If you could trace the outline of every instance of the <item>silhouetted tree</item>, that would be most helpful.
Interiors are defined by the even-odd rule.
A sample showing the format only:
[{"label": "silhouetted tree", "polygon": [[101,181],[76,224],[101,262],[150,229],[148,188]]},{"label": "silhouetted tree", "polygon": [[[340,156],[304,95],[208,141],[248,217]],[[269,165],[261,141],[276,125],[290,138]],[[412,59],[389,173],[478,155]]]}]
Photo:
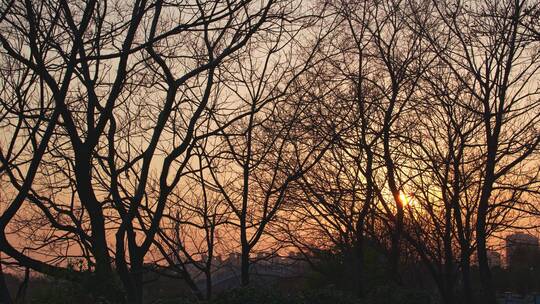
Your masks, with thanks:
[{"label": "silhouetted tree", "polygon": [[[451,1],[436,6],[437,16],[443,23],[443,27],[425,31],[431,33],[440,30],[443,34],[429,40],[441,60],[448,66],[464,91],[471,96],[458,105],[473,113],[476,119],[482,123],[481,130],[483,137],[477,137],[476,145],[483,146],[480,166],[482,174],[477,177],[480,183],[475,229],[479,267],[483,290],[483,302],[488,303],[495,303],[495,295],[487,260],[487,237],[490,230],[490,218],[495,214],[504,214],[509,205],[515,202],[515,195],[502,193],[506,190],[518,189],[529,182],[526,161],[536,150],[540,141],[536,128],[538,117],[530,114],[538,110],[538,101],[531,77],[538,69],[537,51],[528,37],[528,29],[522,26],[521,22],[530,3],[526,1],[507,1],[455,2]],[[507,187],[511,182],[513,186]]]},{"label": "silhouetted tree", "polygon": [[[132,2],[116,1],[91,1],[76,3],[64,1],[30,2],[11,2],[3,7],[0,40],[2,47],[2,62],[5,67],[13,66],[10,73],[4,68],[6,77],[29,77],[16,90],[38,90],[33,94],[21,97],[31,100],[20,108],[5,107],[13,118],[7,130],[22,118],[28,119],[29,136],[18,136],[31,154],[24,159],[8,146],[3,147],[3,169],[16,193],[2,214],[0,243],[3,251],[22,265],[53,276],[61,274],[74,279],[87,274],[51,264],[22,252],[6,238],[6,229],[25,204],[34,206],[53,227],[54,238],[43,243],[76,239],[83,247],[83,254],[88,256],[88,267],[95,276],[95,284],[90,285],[101,295],[115,298],[113,269],[118,274],[130,303],[142,303],[142,276],[144,260],[158,233],[168,196],[178,183],[191,154],[199,119],[206,110],[219,65],[228,57],[242,48],[270,19],[286,17],[272,0],[266,3],[238,2],[198,2],[193,5],[173,2],[140,0]],[[149,176],[154,170],[158,176],[157,197],[152,201],[147,200]],[[38,188],[38,180],[47,181],[46,186],[54,195]],[[3,100],[15,101],[17,95],[8,91]],[[15,155],[22,164],[16,167],[8,165]],[[25,110],[29,105],[34,113]]]}]

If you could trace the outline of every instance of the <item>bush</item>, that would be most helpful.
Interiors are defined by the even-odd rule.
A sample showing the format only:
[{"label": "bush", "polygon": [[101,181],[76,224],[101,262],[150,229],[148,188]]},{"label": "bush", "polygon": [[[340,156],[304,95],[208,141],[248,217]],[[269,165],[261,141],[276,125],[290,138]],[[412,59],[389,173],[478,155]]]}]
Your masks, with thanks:
[{"label": "bush", "polygon": [[349,293],[332,288],[325,288],[314,290],[308,290],[292,294],[280,293],[274,289],[262,288],[255,288],[251,287],[234,289],[217,295],[210,301],[200,301],[183,299],[163,301],[157,302],[160,304],[431,304],[429,294],[415,290],[389,285],[378,287],[370,292],[366,298],[360,299]]},{"label": "bush", "polygon": [[28,302],[38,304],[69,304],[74,303],[87,304],[108,304],[125,303],[123,290],[118,280],[114,277],[109,278],[109,280],[98,280],[94,275],[89,275],[85,280],[78,282],[73,282],[68,280],[49,277],[45,276],[31,281],[28,290]]},{"label": "bush", "polygon": [[223,293],[219,295],[209,303],[214,304],[282,304],[295,304],[288,297],[279,293],[273,292],[271,290],[263,288],[239,288]]},{"label": "bush", "polygon": [[367,295],[366,300],[366,304],[393,304],[397,303],[402,304],[430,304],[431,302],[429,294],[417,290],[409,289],[393,285],[384,285],[376,288]]},{"label": "bush", "polygon": [[327,289],[313,290],[290,294],[281,293],[271,289],[265,288],[256,288],[251,287],[247,288],[240,288],[231,290],[217,295],[210,301],[196,301],[183,299],[179,299],[175,301],[160,301],[159,304],[364,304],[353,296],[341,291],[333,289]]},{"label": "bush", "polygon": [[294,304],[338,304],[336,303],[345,304],[360,304],[361,302],[357,298],[350,294],[339,290],[326,288],[324,289],[307,291],[300,294],[295,298]]},{"label": "bush", "polygon": [[30,291],[29,298],[29,303],[36,304],[60,304],[83,303],[92,303],[86,292],[77,284],[66,281],[56,280],[49,278],[44,278],[36,282],[32,282],[29,291]]}]

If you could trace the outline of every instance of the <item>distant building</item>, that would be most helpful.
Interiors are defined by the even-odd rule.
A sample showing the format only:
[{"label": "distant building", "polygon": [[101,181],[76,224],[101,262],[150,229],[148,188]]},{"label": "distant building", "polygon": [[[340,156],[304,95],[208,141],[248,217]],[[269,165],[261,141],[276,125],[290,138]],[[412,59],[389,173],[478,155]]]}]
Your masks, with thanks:
[{"label": "distant building", "polygon": [[[495,250],[491,249],[487,249],[486,253],[487,257],[488,266],[491,268],[500,267],[502,267],[502,257],[501,253]],[[471,256],[471,261],[472,265],[477,266],[479,265],[477,253],[475,251]]]},{"label": "distant building", "polygon": [[487,256],[488,264],[490,268],[499,267],[503,266],[502,265],[502,260],[501,255],[498,251],[492,250],[487,250]]},{"label": "distant building", "polygon": [[240,265],[241,261],[241,254],[236,252],[233,252],[229,254],[227,262],[229,264],[236,266]]},{"label": "distant building", "polygon": [[537,259],[540,257],[539,242],[538,238],[532,235],[523,233],[514,233],[506,237],[506,261],[507,267],[511,269],[516,268],[521,268],[525,267],[528,268],[537,263]]}]

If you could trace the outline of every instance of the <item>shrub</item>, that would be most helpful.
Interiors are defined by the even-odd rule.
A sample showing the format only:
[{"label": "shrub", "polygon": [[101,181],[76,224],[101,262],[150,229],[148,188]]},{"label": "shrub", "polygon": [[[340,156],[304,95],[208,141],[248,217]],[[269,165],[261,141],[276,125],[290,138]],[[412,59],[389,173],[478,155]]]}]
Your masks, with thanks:
[{"label": "shrub", "polygon": [[397,303],[402,304],[430,304],[431,300],[429,294],[412,289],[409,289],[393,285],[383,285],[379,286],[370,292],[366,298],[366,304],[393,304]]},{"label": "shrub", "polygon": [[194,300],[180,299],[172,301],[160,301],[159,304],[364,304],[353,296],[345,292],[334,289],[326,289],[312,290],[291,294],[285,294],[269,288],[258,288],[251,287],[247,288],[240,288],[231,290],[217,295],[210,301],[205,301],[201,302]]}]

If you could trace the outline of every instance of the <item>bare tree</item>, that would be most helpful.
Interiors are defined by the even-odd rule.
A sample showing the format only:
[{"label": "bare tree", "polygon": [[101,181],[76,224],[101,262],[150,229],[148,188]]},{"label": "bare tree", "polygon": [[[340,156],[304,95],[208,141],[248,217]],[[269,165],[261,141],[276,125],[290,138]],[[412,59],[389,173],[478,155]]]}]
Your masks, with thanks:
[{"label": "bare tree", "polygon": [[[281,14],[273,10],[273,0],[262,4],[245,1],[231,3],[203,2],[189,4],[142,0],[131,3],[122,1],[71,3],[64,1],[30,2],[10,2],[3,8],[0,41],[2,45],[2,61],[28,70],[29,80],[19,91],[39,87],[42,93],[27,96],[35,106],[35,115],[22,108],[11,108],[13,119],[8,128],[15,125],[17,117],[34,119],[28,128],[36,130],[27,137],[31,155],[17,167],[10,165],[10,158],[17,156],[9,146],[3,147],[3,169],[16,193],[1,216],[1,250],[22,265],[50,275],[65,273],[67,278],[78,278],[87,272],[69,272],[63,266],[55,266],[22,252],[6,238],[6,229],[17,214],[22,214],[23,205],[34,205],[54,228],[56,236],[51,242],[76,238],[90,257],[88,267],[96,276],[95,293],[111,296],[117,292],[111,291],[113,264],[131,303],[142,302],[142,268],[146,254],[155,240],[169,195],[179,181],[193,148],[198,120],[207,107],[218,65],[245,45],[269,19]],[[49,185],[59,182],[48,178],[52,173],[65,184],[54,197],[37,188],[37,179],[49,180]],[[158,195],[155,201],[147,200],[149,175],[154,169],[159,177]],[[9,91],[4,100],[15,100]]]},{"label": "bare tree", "polygon": [[[216,155],[209,154],[207,157],[213,181],[213,187],[218,189],[231,210],[234,220],[229,220],[238,230],[240,235],[241,265],[241,285],[249,285],[250,254],[264,236],[266,228],[275,217],[287,197],[287,190],[292,181],[296,180],[322,156],[329,145],[325,140],[321,141],[304,136],[301,126],[308,105],[290,102],[298,88],[295,80],[313,65],[315,51],[318,47],[320,33],[316,33],[314,46],[308,46],[306,58],[300,57],[294,58],[293,52],[297,50],[296,31],[290,32],[284,25],[274,38],[268,37],[264,44],[250,47],[266,50],[258,60],[254,52],[249,58],[239,58],[238,63],[227,75],[224,82],[240,104],[249,109],[249,116],[221,132],[221,148]],[[308,140],[312,145],[303,145],[302,140]]]},{"label": "bare tree", "polygon": [[430,41],[438,55],[452,71],[462,87],[471,97],[462,102],[458,105],[474,114],[475,118],[482,123],[482,137],[477,139],[477,145],[482,146],[481,164],[480,186],[475,227],[478,260],[483,289],[483,298],[486,303],[495,303],[495,295],[487,259],[487,239],[492,214],[503,213],[507,205],[496,201],[506,199],[494,193],[511,180],[517,186],[527,184],[527,160],[537,148],[540,140],[537,129],[538,119],[538,105],[537,88],[531,85],[538,68],[537,52],[529,38],[529,31],[521,22],[525,17],[525,13],[531,4],[527,1],[483,1],[481,2],[451,2],[436,6],[439,17],[443,23],[444,40],[441,35]]},{"label": "bare tree", "polygon": [[[366,218],[376,218],[391,236],[389,239],[381,234],[376,235],[382,246],[389,240],[389,260],[394,279],[399,282],[398,267],[400,258],[405,212],[402,199],[405,183],[408,177],[404,174],[404,160],[400,134],[414,127],[404,121],[413,108],[420,77],[432,61],[414,27],[408,22],[417,8],[404,1],[386,1],[375,3],[361,1],[340,3],[330,7],[340,19],[339,27],[330,40],[328,57],[323,63],[324,69],[314,76],[323,84],[314,91],[322,93],[317,98],[330,110],[319,114],[328,120],[334,120],[338,117],[345,117],[341,123],[347,131],[340,136],[339,144],[328,157],[309,174],[298,181],[301,191],[297,194],[300,202],[305,201],[297,210],[302,221],[315,226],[328,242],[356,256],[352,261],[356,270],[355,283],[358,292],[362,295],[362,245],[364,238]],[[300,235],[294,237],[296,244],[307,245]],[[320,128],[326,128],[325,124],[320,124]],[[302,231],[301,227],[293,228]]]},{"label": "bare tree", "polygon": [[[198,297],[208,299],[212,298],[213,274],[220,270],[220,260],[216,258],[217,254],[224,251],[222,242],[227,242],[219,237],[228,233],[227,223],[230,216],[230,209],[220,197],[219,191],[208,186],[208,166],[205,162],[208,141],[204,140],[194,150],[195,160],[188,171],[191,175],[186,176],[190,179],[184,181],[181,191],[179,189],[172,194],[165,214],[165,218],[160,231],[160,236],[155,245],[163,256],[167,266],[164,271],[176,274],[182,279],[186,281]],[[200,287],[201,276],[205,284],[204,291]]]}]

